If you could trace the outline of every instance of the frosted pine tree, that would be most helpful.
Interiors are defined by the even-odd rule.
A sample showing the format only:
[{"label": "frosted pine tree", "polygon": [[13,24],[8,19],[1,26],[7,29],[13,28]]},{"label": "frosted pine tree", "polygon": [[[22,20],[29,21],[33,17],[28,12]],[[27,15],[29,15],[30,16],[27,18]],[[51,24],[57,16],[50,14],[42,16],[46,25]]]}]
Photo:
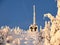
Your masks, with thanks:
[{"label": "frosted pine tree", "polygon": [[45,34],[44,37],[45,35],[44,41],[44,45],[50,45],[50,22],[45,22],[45,25],[44,30]]}]

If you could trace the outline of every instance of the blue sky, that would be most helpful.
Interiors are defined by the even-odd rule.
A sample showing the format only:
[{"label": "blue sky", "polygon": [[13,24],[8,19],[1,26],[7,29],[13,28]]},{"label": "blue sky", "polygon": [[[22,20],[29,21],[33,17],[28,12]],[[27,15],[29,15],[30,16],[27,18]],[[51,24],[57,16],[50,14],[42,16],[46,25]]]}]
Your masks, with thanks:
[{"label": "blue sky", "polygon": [[18,26],[23,29],[26,30],[29,28],[30,24],[34,23],[33,22],[33,5],[37,6],[36,7],[36,23],[39,27],[40,26],[44,27],[44,21],[48,20],[46,21],[50,20],[47,18],[43,19],[43,15],[46,13],[50,13],[54,16],[56,16],[57,12],[57,4],[55,0],[0,0],[0,28],[1,26],[5,26],[6,25],[12,27],[10,28],[17,26]]}]

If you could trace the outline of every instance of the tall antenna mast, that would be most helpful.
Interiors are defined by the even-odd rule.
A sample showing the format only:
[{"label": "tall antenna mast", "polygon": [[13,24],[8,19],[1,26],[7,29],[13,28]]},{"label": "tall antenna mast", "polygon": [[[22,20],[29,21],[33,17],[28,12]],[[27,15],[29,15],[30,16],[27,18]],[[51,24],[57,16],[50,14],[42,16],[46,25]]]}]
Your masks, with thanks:
[{"label": "tall antenna mast", "polygon": [[35,5],[33,5],[33,24],[36,24],[36,18],[35,9]]}]

